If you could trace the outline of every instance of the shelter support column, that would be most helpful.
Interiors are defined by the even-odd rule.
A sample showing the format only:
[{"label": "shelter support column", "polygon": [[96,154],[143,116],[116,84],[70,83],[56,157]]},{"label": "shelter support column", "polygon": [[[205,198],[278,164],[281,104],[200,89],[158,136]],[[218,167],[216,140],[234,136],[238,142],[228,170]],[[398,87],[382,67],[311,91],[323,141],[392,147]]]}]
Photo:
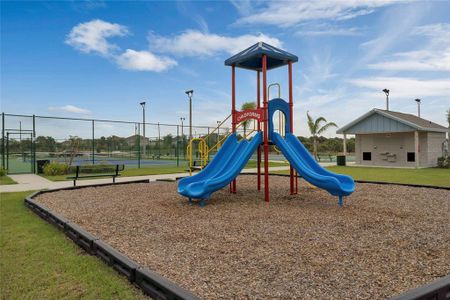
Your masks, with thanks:
[{"label": "shelter support column", "polygon": [[347,137],[345,133],[344,132],[343,139],[343,153],[346,157],[347,153]]},{"label": "shelter support column", "polygon": [[414,140],[415,158],[415,166],[417,169],[420,165],[420,146],[419,135],[419,131],[415,131],[414,134]]}]

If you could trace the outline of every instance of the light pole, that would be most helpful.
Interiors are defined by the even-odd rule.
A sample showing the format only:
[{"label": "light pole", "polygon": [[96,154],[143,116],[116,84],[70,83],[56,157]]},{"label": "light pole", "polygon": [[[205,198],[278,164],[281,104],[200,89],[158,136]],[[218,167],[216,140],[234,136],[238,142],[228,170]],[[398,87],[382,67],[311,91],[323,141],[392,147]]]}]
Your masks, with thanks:
[{"label": "light pole", "polygon": [[194,91],[192,90],[188,90],[184,92],[188,95],[189,99],[189,132],[189,138],[192,139],[192,98]]},{"label": "light pole", "polygon": [[418,99],[418,98],[414,100],[417,102],[418,106],[418,117],[420,118],[421,117],[421,113],[420,109],[421,99]]},{"label": "light pole", "polygon": [[[146,102],[144,101],[145,102],[140,102],[141,107],[142,105],[143,119],[143,144],[142,142],[143,146],[143,156],[145,156],[146,149],[145,136],[145,108]],[[139,138],[140,140],[140,137]]]},{"label": "light pole", "polygon": [[382,90],[386,95],[386,110],[389,111],[389,91],[390,93],[389,89],[384,89]]}]

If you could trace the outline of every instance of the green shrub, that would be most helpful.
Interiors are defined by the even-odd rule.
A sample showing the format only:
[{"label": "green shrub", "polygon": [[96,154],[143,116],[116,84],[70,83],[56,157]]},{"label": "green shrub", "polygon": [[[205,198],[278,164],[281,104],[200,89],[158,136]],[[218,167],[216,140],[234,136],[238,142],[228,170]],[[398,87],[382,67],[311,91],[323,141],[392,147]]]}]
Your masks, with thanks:
[{"label": "green shrub", "polygon": [[56,162],[50,162],[52,163],[45,164],[43,168],[44,174],[49,176],[62,175],[67,174],[69,170],[69,166],[65,164]]},{"label": "green shrub", "polygon": [[450,168],[450,156],[446,157],[448,158],[443,157],[439,157],[437,160],[437,163],[438,167],[443,168]]},{"label": "green shrub", "polygon": [[6,169],[0,168],[0,176],[5,176],[7,172],[6,173]]}]

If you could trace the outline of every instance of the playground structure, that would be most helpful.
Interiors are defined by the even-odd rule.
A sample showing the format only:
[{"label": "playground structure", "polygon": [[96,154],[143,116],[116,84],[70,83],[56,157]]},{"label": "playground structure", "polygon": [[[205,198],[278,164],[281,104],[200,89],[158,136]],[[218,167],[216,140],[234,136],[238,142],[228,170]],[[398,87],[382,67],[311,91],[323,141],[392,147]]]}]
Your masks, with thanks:
[{"label": "playground structure", "polygon": [[[295,171],[311,184],[326,190],[332,195],[339,197],[339,205],[343,206],[343,197],[351,194],[355,188],[354,180],[349,176],[332,173],[320,166],[293,133],[293,113],[292,64],[298,61],[298,57],[283,50],[274,47],[263,42],[259,42],[226,60],[224,65],[231,66],[232,70],[231,114],[232,122],[232,132],[227,138],[211,162],[207,165],[197,174],[180,180],[178,186],[178,192],[190,199],[200,199],[200,205],[203,206],[213,193],[230,183],[230,193],[237,193],[236,178],[244,167],[254,152],[257,151],[257,189],[261,190],[261,148],[263,148],[264,158],[264,200],[269,203],[269,143],[275,145],[290,163],[290,195],[295,194]],[[235,74],[236,67],[256,71],[257,75],[257,108],[253,110],[236,111]],[[279,97],[269,100],[266,71],[288,65],[288,85],[289,103]],[[237,128],[246,120],[256,120],[257,125],[256,134],[249,140],[244,137],[238,142]],[[273,118],[276,111],[284,117],[278,118],[281,126],[278,133],[274,131]],[[262,72],[263,107],[261,107],[260,82]],[[192,140],[190,146],[192,152]]]}]

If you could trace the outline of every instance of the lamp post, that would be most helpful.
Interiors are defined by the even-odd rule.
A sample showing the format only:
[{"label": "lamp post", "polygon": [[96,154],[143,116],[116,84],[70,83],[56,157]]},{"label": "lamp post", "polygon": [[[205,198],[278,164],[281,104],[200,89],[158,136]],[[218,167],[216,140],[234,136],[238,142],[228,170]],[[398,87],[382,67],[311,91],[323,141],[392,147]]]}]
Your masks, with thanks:
[{"label": "lamp post", "polygon": [[188,90],[184,92],[188,95],[189,99],[189,132],[189,138],[192,139],[192,98],[194,91],[192,90]]},{"label": "lamp post", "polygon": [[[146,149],[145,136],[145,108],[146,102],[144,101],[145,102],[140,102],[141,107],[142,105],[143,119],[143,144],[142,142],[143,150],[143,156],[145,156]],[[139,138],[140,140],[140,137]]]},{"label": "lamp post", "polygon": [[389,89],[384,89],[382,90],[386,95],[386,110],[389,111],[389,91],[390,93]]},{"label": "lamp post", "polygon": [[421,117],[421,113],[420,109],[421,99],[418,98],[414,100],[417,102],[418,106],[418,117],[420,118]]}]

